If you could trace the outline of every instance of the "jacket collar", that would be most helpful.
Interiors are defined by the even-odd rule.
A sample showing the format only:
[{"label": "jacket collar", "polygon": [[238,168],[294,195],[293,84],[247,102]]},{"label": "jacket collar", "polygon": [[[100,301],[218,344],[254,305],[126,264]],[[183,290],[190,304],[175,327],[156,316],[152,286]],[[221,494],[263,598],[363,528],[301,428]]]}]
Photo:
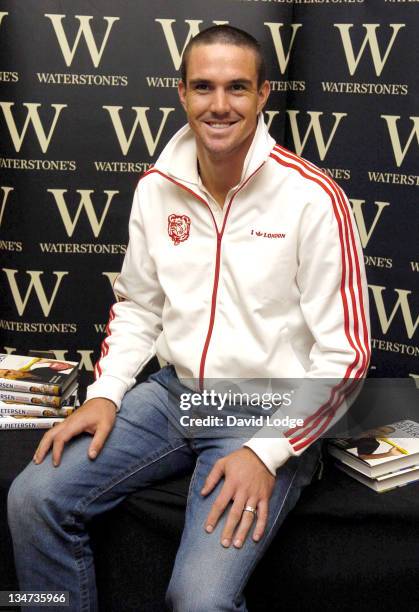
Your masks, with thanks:
[{"label": "jacket collar", "polygon": [[[199,185],[200,181],[197,166],[197,156],[195,138],[194,134],[188,124],[178,131],[170,140],[160,155],[155,164],[155,168],[167,174],[173,178],[194,185]],[[275,143],[274,139],[270,136],[263,118],[263,114],[259,113],[258,122],[256,132],[244,162],[242,174],[240,184],[257,169],[268,157]]]}]

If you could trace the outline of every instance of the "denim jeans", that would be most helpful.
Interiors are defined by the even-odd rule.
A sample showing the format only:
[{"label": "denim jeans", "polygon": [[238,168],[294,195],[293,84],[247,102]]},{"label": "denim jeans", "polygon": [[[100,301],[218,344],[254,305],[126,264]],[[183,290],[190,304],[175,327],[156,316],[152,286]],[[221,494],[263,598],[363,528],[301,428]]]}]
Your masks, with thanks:
[{"label": "denim jeans", "polygon": [[168,434],[168,387],[174,384],[180,393],[186,391],[177,379],[173,367],[168,366],[126,394],[112,431],[102,451],[93,462],[86,455],[92,436],[84,434],[70,441],[65,447],[60,466],[54,468],[49,454],[39,466],[31,462],[12,484],[8,501],[8,515],[20,588],[24,590],[69,590],[70,610],[77,612],[94,611],[98,609],[93,557],[85,525],[97,515],[113,508],[132,492],[168,477],[194,471],[189,490],[184,531],[167,593],[168,608],[180,612],[246,611],[243,589],[254,567],[263,554],[286,515],[295,504],[303,487],[309,483],[318,463],[320,451],[317,443],[299,457],[293,457],[278,471],[269,509],[269,519],[263,538],[256,544],[249,535],[241,549],[221,547],[220,540],[225,514],[211,535],[204,530],[205,520],[223,482],[205,499],[200,493],[206,477],[216,460],[241,447],[243,440],[238,438],[189,438]]}]

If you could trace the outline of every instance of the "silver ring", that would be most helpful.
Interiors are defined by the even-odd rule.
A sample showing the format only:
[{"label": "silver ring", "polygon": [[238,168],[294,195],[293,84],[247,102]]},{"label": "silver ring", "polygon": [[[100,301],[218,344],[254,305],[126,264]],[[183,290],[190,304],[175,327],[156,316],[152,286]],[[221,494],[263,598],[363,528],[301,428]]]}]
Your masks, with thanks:
[{"label": "silver ring", "polygon": [[244,508],[243,512],[251,512],[255,517],[257,516],[257,512],[255,508],[249,505],[248,505]]}]

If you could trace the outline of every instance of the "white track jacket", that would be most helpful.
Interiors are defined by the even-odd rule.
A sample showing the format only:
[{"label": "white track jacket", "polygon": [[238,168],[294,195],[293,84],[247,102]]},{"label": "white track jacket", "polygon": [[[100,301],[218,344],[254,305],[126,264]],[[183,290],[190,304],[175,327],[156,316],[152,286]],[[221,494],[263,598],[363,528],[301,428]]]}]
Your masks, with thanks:
[{"label": "white track jacket", "polygon": [[276,436],[264,436],[263,429],[246,443],[273,473],[291,456],[300,454],[329,427],[367,370],[370,352],[369,337],[368,300],[361,247],[349,204],[341,188],[315,166],[275,143],[260,116],[255,137],[246,158],[240,182],[228,194],[222,210],[205,190],[198,174],[194,134],[188,125],[179,130],[169,142],[153,167],[142,176],[135,191],[129,225],[129,243],[123,265],[114,287],[121,300],[112,306],[100,358],[95,367],[96,381],[88,388],[87,399],[104,396],[119,406],[124,395],[135,383],[135,377],[155,354],[174,366],[180,379],[197,379],[203,387],[207,379],[279,378],[298,379],[308,382],[318,379],[334,379],[326,398],[310,397],[310,384],[300,391],[297,417],[304,417],[304,425]]}]

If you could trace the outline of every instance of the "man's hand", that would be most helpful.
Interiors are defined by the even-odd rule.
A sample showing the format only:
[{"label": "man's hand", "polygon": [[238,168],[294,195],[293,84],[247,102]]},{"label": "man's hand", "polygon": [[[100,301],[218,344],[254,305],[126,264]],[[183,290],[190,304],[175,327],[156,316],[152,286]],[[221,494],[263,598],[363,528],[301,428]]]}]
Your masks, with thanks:
[{"label": "man's hand", "polygon": [[264,532],[268,518],[269,500],[272,494],[275,482],[275,478],[253,451],[246,447],[243,447],[222,458],[215,463],[206,480],[201,495],[207,495],[212,491],[222,477],[224,477],[224,484],[209,513],[205,527],[208,534],[213,531],[219,519],[230,502],[234,500],[231,508],[228,514],[221,538],[222,545],[226,547],[230,546],[234,534],[234,547],[241,548],[255,519],[253,512],[243,510],[247,506],[257,509],[257,518],[253,536],[254,541],[259,541]]},{"label": "man's hand", "polygon": [[93,398],[85,403],[61,423],[55,426],[46,433],[42,438],[34,455],[33,459],[36,464],[41,463],[52,446],[52,462],[56,468],[60,463],[65,444],[75,436],[85,432],[89,433],[93,435],[93,439],[89,447],[88,453],[89,459],[95,459],[102,449],[107,438],[113,427],[116,416],[116,405],[111,401],[104,398]]}]

